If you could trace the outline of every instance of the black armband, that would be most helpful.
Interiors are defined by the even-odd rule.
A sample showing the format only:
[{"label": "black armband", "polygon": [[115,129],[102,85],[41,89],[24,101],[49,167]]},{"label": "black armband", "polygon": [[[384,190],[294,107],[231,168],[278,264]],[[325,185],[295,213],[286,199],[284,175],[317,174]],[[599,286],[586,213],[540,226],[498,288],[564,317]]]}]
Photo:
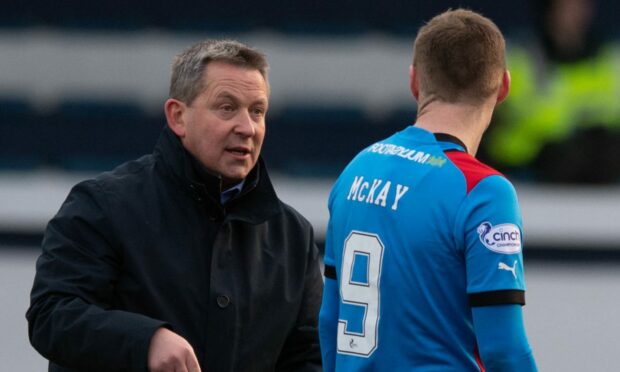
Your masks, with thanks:
[{"label": "black armband", "polygon": [[330,265],[325,265],[325,269],[324,274],[325,278],[334,279],[332,280],[337,280],[337,276],[335,267]]},{"label": "black armband", "polygon": [[494,291],[474,293],[469,295],[470,307],[476,307],[500,305],[516,304],[525,305],[525,292],[522,290],[497,290],[499,291]]}]

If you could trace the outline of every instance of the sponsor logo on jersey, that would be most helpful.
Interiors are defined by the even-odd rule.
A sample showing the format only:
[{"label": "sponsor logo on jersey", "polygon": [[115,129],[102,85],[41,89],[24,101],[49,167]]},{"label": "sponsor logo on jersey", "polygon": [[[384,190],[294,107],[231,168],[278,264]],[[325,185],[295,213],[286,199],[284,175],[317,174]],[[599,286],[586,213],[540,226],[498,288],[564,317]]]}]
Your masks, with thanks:
[{"label": "sponsor logo on jersey", "polygon": [[517,260],[515,260],[512,267],[508,266],[507,264],[503,262],[499,262],[498,266],[498,270],[503,270],[511,272],[513,276],[515,279],[517,278],[516,273]]},{"label": "sponsor logo on jersey", "polygon": [[513,254],[521,252],[521,234],[518,226],[514,224],[502,224],[494,226],[488,222],[483,222],[477,229],[480,241],[489,249],[495,252],[505,254]]},{"label": "sponsor logo on jersey", "polygon": [[387,143],[375,143],[365,150],[372,153],[390,156],[396,156],[418,163],[439,167],[443,167],[447,160],[444,156],[435,156],[418,150],[407,148],[403,146]]}]

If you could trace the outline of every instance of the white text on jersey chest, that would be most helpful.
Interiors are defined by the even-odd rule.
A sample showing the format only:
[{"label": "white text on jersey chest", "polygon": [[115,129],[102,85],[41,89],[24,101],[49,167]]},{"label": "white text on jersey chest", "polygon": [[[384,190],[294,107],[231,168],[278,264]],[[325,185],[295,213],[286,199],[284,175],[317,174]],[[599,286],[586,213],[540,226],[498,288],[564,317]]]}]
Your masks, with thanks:
[{"label": "white text on jersey chest", "polygon": [[409,189],[407,185],[396,184],[396,188],[392,187],[392,182],[389,180],[385,181],[381,179],[374,179],[371,181],[366,181],[363,176],[356,176],[351,185],[347,199],[353,201],[377,205],[377,206],[386,207],[389,199],[392,210],[397,210],[399,201]]}]

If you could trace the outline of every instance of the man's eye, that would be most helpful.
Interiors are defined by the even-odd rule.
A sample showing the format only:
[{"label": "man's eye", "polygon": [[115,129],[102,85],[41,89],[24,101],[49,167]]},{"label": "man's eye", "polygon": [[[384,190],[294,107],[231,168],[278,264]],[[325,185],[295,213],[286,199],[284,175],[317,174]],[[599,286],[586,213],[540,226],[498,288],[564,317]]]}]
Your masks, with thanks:
[{"label": "man's eye", "polygon": [[234,107],[231,105],[224,105],[220,107],[220,109],[227,112],[231,112],[234,111]]}]

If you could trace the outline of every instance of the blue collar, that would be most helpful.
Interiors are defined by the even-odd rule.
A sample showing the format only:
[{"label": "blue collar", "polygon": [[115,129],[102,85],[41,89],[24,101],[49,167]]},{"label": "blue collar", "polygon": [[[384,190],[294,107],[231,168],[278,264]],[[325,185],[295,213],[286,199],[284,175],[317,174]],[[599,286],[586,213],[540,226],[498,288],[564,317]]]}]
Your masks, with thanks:
[{"label": "blue collar", "polygon": [[436,140],[441,144],[444,151],[448,150],[457,149],[466,152],[468,152],[466,145],[462,141],[456,137],[449,134],[443,133],[434,133]]},{"label": "blue collar", "polygon": [[245,179],[243,180],[237,184],[221,192],[220,196],[220,200],[222,204],[224,204],[228,201],[233,198],[240,193],[245,183]]}]

